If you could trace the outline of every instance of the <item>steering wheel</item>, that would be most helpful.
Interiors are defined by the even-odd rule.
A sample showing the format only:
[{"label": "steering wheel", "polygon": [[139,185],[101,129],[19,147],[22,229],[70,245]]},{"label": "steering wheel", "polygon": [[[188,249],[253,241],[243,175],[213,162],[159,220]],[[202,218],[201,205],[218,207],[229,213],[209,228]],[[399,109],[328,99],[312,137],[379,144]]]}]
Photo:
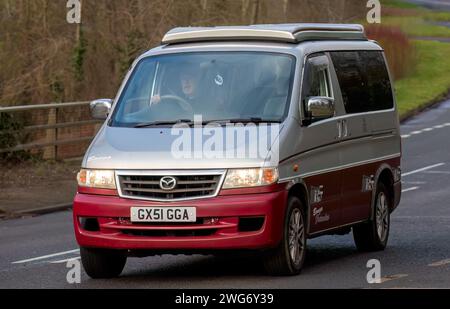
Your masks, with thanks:
[{"label": "steering wheel", "polygon": [[183,111],[192,115],[194,112],[192,106],[184,99],[176,95],[162,95],[164,96],[160,96],[160,100],[161,100],[157,105],[161,104],[165,104],[161,101],[168,100],[172,100],[171,101],[176,103]]}]

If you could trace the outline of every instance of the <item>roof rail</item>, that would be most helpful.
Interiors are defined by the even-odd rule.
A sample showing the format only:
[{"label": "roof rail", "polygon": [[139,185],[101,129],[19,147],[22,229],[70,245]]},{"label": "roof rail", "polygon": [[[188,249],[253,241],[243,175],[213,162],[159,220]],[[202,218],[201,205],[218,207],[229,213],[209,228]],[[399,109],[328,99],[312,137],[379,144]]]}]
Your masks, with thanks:
[{"label": "roof rail", "polygon": [[170,44],[186,42],[194,42],[224,40],[250,40],[273,41],[292,43],[298,43],[303,41],[318,40],[367,40],[364,31],[364,26],[357,24],[330,24],[308,23],[300,23],[298,24],[265,24],[245,26],[196,27],[189,27],[175,28],[166,33],[162,40],[162,44]]}]

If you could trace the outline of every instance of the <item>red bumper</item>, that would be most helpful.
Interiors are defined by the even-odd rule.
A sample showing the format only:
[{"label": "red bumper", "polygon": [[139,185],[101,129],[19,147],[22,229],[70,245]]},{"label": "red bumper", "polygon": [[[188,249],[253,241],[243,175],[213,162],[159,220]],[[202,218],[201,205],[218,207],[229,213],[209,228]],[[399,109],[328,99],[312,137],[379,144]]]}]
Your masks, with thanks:
[{"label": "red bumper", "polygon": [[[285,190],[272,192],[232,195],[220,195],[213,198],[179,202],[164,203],[126,199],[115,196],[107,196],[77,193],[74,202],[74,222],[76,238],[80,246],[117,249],[166,251],[181,250],[259,249],[274,247],[280,242],[284,217],[287,194]],[[198,222],[194,224],[158,224],[134,224],[129,221],[131,206],[196,206]],[[261,225],[257,230],[246,231],[241,228],[240,219],[259,218]],[[81,222],[81,218],[95,219],[98,224],[94,230],[85,226]]]}]

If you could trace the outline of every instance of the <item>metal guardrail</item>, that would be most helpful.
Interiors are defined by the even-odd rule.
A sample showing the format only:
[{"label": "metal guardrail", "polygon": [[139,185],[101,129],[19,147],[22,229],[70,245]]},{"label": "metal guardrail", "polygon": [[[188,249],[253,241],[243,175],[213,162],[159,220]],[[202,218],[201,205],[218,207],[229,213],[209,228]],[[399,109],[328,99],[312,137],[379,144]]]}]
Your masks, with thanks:
[{"label": "metal guardrail", "polygon": [[0,113],[7,113],[26,112],[40,110],[48,110],[47,124],[31,125],[20,129],[29,132],[40,130],[46,130],[46,136],[45,141],[33,142],[25,144],[20,144],[13,147],[0,149],[0,153],[14,152],[39,148],[45,148],[44,158],[49,159],[55,159],[57,156],[57,145],[75,144],[92,140],[94,136],[82,137],[66,139],[58,139],[58,129],[73,127],[79,127],[89,125],[101,124],[103,121],[95,120],[81,120],[62,123],[58,123],[58,110],[61,109],[71,107],[81,107],[89,105],[90,101],[57,103],[33,105],[5,107],[0,107]]}]

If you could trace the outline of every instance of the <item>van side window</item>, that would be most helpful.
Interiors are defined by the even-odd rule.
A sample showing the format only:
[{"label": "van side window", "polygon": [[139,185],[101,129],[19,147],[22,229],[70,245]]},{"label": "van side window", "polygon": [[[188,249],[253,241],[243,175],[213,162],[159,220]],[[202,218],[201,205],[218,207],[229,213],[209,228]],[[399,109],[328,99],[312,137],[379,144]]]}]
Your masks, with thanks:
[{"label": "van side window", "polygon": [[311,123],[332,117],[329,112],[321,113],[315,110],[315,114],[308,110],[307,103],[314,97],[322,97],[327,98],[327,101],[334,102],[333,94],[329,74],[329,57],[322,53],[318,53],[309,56],[306,61],[304,71],[301,101],[303,106],[303,110],[305,114],[304,124],[311,124]]},{"label": "van side window", "polygon": [[382,52],[380,51],[340,51],[338,52],[331,52],[330,55],[334,65],[340,86],[346,112],[350,114],[388,109],[393,108],[393,98],[390,80]]},{"label": "van side window", "polygon": [[330,84],[328,76],[328,65],[325,63],[321,63],[320,58],[326,57],[324,56],[311,57],[313,58],[308,59],[306,66],[305,72],[304,87],[304,94],[303,98],[314,97],[316,96],[331,97]]}]

